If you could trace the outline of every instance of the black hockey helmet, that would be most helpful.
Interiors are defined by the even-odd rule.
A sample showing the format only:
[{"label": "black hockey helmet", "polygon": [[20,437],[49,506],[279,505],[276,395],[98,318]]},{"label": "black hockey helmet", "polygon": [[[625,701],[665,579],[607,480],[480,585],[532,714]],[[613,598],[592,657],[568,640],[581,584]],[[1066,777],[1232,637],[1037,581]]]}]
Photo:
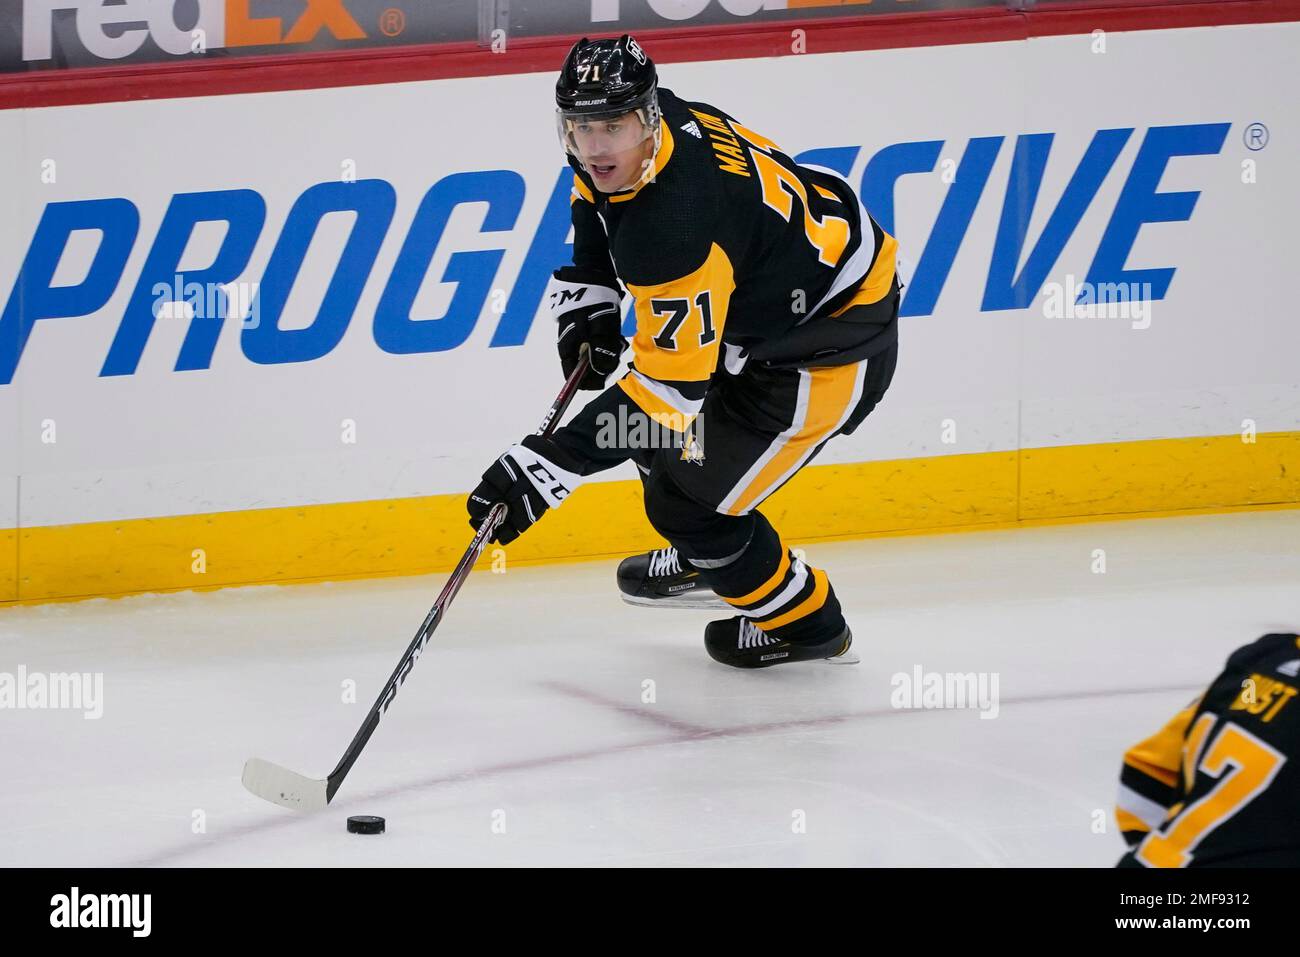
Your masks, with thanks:
[{"label": "black hockey helmet", "polygon": [[580,120],[603,120],[631,112],[637,112],[647,136],[654,136],[657,149],[659,142],[659,111],[657,97],[657,72],[653,62],[631,35],[625,34],[618,38],[580,39],[569,51],[556,84],[557,126],[566,150],[577,155],[572,134],[574,125]]}]

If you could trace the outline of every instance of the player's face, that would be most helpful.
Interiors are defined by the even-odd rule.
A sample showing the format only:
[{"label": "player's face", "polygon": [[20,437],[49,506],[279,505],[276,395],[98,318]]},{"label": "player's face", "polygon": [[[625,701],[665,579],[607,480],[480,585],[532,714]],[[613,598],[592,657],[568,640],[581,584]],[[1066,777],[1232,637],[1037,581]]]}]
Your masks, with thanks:
[{"label": "player's face", "polygon": [[630,186],[640,178],[653,152],[653,140],[637,114],[633,112],[614,117],[602,119],[581,118],[571,122],[570,137],[576,153],[598,188],[603,192],[610,192]]}]

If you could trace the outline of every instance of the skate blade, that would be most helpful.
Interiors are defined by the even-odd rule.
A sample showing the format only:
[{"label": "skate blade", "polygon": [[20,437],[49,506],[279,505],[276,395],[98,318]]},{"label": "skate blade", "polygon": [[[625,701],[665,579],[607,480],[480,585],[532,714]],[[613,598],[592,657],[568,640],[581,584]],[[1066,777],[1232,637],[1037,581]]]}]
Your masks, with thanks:
[{"label": "skate blade", "polygon": [[850,650],[836,656],[823,659],[826,663],[834,665],[847,665],[858,664],[861,660],[857,654]]},{"label": "skate blade", "polygon": [[630,596],[620,592],[620,596],[625,603],[640,607],[679,608],[700,609],[718,609],[731,607],[714,595],[704,598],[689,599],[685,598],[647,598],[639,596]]}]

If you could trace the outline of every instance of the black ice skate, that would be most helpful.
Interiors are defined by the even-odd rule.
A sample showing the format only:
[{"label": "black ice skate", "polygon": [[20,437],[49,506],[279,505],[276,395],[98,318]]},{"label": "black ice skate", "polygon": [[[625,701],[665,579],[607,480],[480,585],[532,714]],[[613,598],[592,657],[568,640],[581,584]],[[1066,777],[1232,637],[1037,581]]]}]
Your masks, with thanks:
[{"label": "black ice skate", "polygon": [[767,635],[747,618],[738,616],[725,620],[712,622],[706,627],[705,644],[709,655],[718,662],[738,668],[759,668],[798,661],[823,660],[837,664],[853,664],[860,660],[850,651],[852,635],[848,627],[831,639],[811,642],[798,642],[776,639]]},{"label": "black ice skate", "polygon": [[684,568],[676,548],[667,547],[627,558],[620,563],[617,572],[618,586],[624,601],[632,604],[665,607],[706,608],[727,606],[700,577],[696,569]]}]

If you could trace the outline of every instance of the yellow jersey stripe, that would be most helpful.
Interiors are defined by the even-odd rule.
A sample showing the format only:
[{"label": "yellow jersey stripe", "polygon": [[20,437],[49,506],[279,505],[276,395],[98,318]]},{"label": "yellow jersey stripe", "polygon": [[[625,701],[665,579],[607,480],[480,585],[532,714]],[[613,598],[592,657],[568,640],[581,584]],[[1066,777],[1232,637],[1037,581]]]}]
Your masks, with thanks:
[{"label": "yellow jersey stripe", "polygon": [[1124,759],[1124,764],[1132,769],[1141,773],[1169,787],[1176,787],[1178,782],[1178,775],[1176,771],[1171,771],[1156,764],[1140,760],[1130,752]]},{"label": "yellow jersey stripe", "polygon": [[1203,713],[1187,734],[1184,748],[1183,765],[1184,789],[1187,793],[1191,792],[1195,777],[1196,767],[1199,762],[1207,734],[1217,721],[1215,715],[1208,713]]},{"label": "yellow jersey stripe", "polygon": [[616,383],[640,409],[659,425],[681,432],[685,431],[698,410],[678,409],[652,390],[633,372],[630,372]]},{"label": "yellow jersey stripe", "polygon": [[[831,314],[832,318],[838,317],[852,307],[859,305],[869,305],[879,301],[890,291],[896,268],[897,242],[889,233],[884,233],[881,247],[872,266],[868,271],[857,291],[846,304]],[[870,231],[869,224],[864,224],[864,238]]]},{"label": "yellow jersey stripe", "polygon": [[1121,807],[1116,809],[1116,820],[1121,832],[1130,832],[1134,831],[1149,832],[1150,829],[1148,825],[1134,814]]},{"label": "yellow jersey stripe", "polygon": [[1124,757],[1124,763],[1131,768],[1172,788],[1177,788],[1182,764],[1183,743],[1193,715],[1200,701],[1200,697],[1182,709],[1158,732],[1128,750]]},{"label": "yellow jersey stripe", "polygon": [[766,492],[814,445],[820,442],[842,419],[854,397],[858,370],[857,364],[806,370],[811,377],[804,424],[766,464],[726,511],[730,514],[741,514]]}]

